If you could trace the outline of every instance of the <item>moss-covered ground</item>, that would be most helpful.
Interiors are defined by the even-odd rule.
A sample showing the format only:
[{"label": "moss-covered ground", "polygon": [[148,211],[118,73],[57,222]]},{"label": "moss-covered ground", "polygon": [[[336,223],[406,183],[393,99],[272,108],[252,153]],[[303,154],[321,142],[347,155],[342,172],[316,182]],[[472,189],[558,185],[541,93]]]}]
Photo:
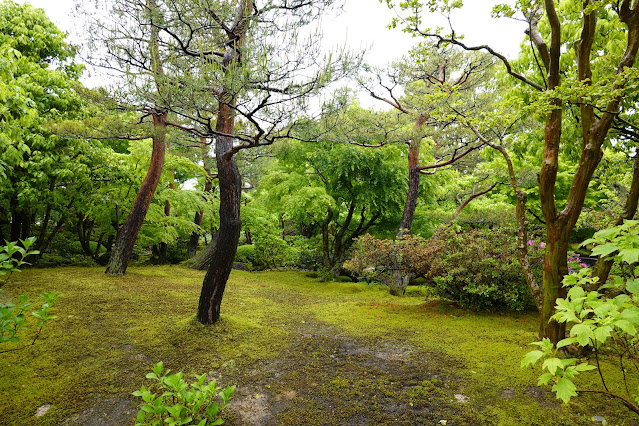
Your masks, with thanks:
[{"label": "moss-covered ground", "polygon": [[[419,288],[410,288],[407,297],[391,297],[383,287],[351,283],[320,283],[297,272],[250,273],[234,271],[227,286],[220,322],[208,327],[195,323],[195,311],[203,273],[180,267],[129,267],[126,277],[105,277],[102,268],[66,268],[29,270],[13,275],[0,296],[27,294],[34,302],[41,291],[54,291],[61,294],[53,311],[59,317],[45,327],[38,342],[28,349],[0,354],[0,425],[133,425],[138,401],[130,394],[148,381],[143,376],[161,359],[166,367],[189,375],[207,372],[221,384],[237,384],[236,395],[226,416],[226,424],[345,425],[594,425],[593,416],[603,416],[609,425],[639,424],[639,419],[619,403],[594,394],[579,396],[566,405],[559,402],[548,389],[535,386],[539,370],[520,369],[520,360],[536,337],[537,320],[534,314],[473,313],[436,300],[429,301]],[[597,373],[585,373],[577,383],[579,387],[599,388]],[[44,416],[35,418],[36,410],[46,404],[52,406]],[[610,381],[619,381],[612,369]]]}]

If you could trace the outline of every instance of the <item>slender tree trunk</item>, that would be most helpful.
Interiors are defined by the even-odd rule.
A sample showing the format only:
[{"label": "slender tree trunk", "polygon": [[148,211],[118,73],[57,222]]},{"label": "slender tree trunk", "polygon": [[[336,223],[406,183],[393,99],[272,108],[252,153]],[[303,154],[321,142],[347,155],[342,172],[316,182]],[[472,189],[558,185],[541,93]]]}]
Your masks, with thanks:
[{"label": "slender tree trunk", "polygon": [[396,238],[401,238],[403,234],[410,232],[414,218],[419,192],[420,179],[419,162],[420,145],[419,141],[413,141],[409,144],[408,157],[408,188],[407,197],[401,221],[396,234]]},{"label": "slender tree trunk", "polygon": [[329,226],[333,218],[333,210],[329,207],[326,219],[322,222],[321,226],[322,240],[323,265],[325,268],[329,268],[331,264],[330,251],[330,247]]},{"label": "slender tree trunk", "polygon": [[[199,243],[200,237],[200,233],[196,231],[193,231],[190,237],[187,248],[187,255],[190,260],[196,255]],[[195,226],[201,227],[203,220],[203,211],[201,210],[195,213],[194,222]]]},{"label": "slender tree trunk", "polygon": [[541,318],[539,332],[539,336],[549,338],[554,345],[565,337],[566,323],[559,323],[555,321],[550,321],[550,317],[554,314],[555,310],[556,299],[566,297],[567,292],[562,283],[563,277],[568,273],[567,264],[568,238],[571,231],[564,225],[556,224],[547,227],[546,249],[544,259],[543,277],[542,280],[544,298],[541,313]]},{"label": "slender tree trunk", "polygon": [[[160,242],[158,251],[159,253],[159,264],[167,264],[167,256],[168,244],[165,242]],[[172,168],[169,172],[170,181],[169,182],[169,188],[171,191],[175,189],[175,182],[174,184],[175,176],[175,172]],[[171,205],[169,199],[165,200],[164,213],[166,217],[170,217],[171,211]],[[170,151],[171,146],[168,141],[166,144],[166,151]]]},{"label": "slender tree trunk", "polygon": [[150,165],[144,180],[136,196],[131,210],[120,231],[107,265],[106,273],[112,275],[124,275],[126,271],[136,240],[157,187],[164,164],[166,129],[166,112],[153,113],[154,130],[153,139],[153,148]]},{"label": "slender tree trunk", "polygon": [[[238,168],[233,155],[226,155],[233,147],[233,138],[226,136],[217,136],[215,146],[220,192],[220,225],[217,241],[212,250],[210,265],[204,278],[198,306],[197,319],[201,324],[213,324],[219,319],[222,299],[226,284],[230,274],[238,245],[241,228],[240,208],[241,196],[241,180]],[[235,117],[232,107],[227,104],[220,102],[216,125],[216,131],[222,134],[233,134]]]},{"label": "slender tree trunk", "polygon": [[[213,254],[217,240],[218,236],[218,232],[212,230],[211,235],[211,239],[210,243],[207,243],[206,248],[195,255],[190,265],[190,268],[198,270],[207,270],[211,264]],[[205,244],[206,242],[206,234],[205,236]]]},{"label": "slender tree trunk", "polygon": [[[209,162],[208,146],[209,146],[204,138],[200,138],[200,147],[204,169],[207,174],[205,185],[203,193],[203,197],[206,201],[208,195],[211,194],[214,176],[211,172]],[[193,258],[196,254],[199,243],[200,236],[200,232],[194,231],[191,235],[187,250],[189,258]],[[195,213],[194,223],[201,229],[203,218],[204,210]]]},{"label": "slender tree trunk", "polygon": [[20,239],[22,224],[23,217],[22,213],[19,209],[17,197],[14,193],[10,200],[11,223],[10,232],[10,241],[16,241]]}]

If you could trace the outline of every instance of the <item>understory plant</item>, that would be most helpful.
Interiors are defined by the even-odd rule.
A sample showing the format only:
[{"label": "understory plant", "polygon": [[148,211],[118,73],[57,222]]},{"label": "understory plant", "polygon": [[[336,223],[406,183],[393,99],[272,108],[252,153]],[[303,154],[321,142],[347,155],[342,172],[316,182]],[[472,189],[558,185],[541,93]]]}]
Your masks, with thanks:
[{"label": "understory plant", "polygon": [[171,374],[169,369],[164,369],[163,362],[154,365],[152,372],[147,374],[146,378],[154,380],[154,384],[148,387],[142,386],[140,390],[133,392],[133,395],[143,398],[138,414],[136,426],[157,425],[188,425],[209,426],[222,424],[223,420],[220,416],[221,412],[229,406],[229,402],[234,394],[235,386],[228,386],[224,389],[217,386],[215,380],[207,381],[207,374],[196,376],[196,381],[189,384],[183,378],[183,372]]},{"label": "understory plant", "polygon": [[[566,323],[570,336],[558,342],[555,348],[547,338],[532,344],[539,348],[526,354],[521,363],[522,367],[535,364],[543,359],[542,368],[545,372],[539,377],[538,385],[546,385],[552,381],[552,390],[556,392],[557,398],[567,402],[579,393],[599,393],[617,399],[635,413],[639,414],[639,338],[637,334],[639,327],[639,234],[639,221],[625,221],[622,225],[600,231],[582,244],[594,244],[593,254],[609,257],[630,273],[628,277],[611,276],[609,282],[598,287],[598,291],[588,289],[597,288],[599,278],[593,277],[591,268],[583,268],[575,274],[566,275],[563,282],[564,287],[569,287],[566,299],[557,299],[556,312],[551,318],[561,323]],[[597,370],[601,381],[602,389],[578,389],[574,382],[575,377],[583,371]],[[614,365],[620,370],[622,383],[614,383],[606,375],[601,363],[603,356],[614,361]],[[592,351],[592,355],[584,362],[575,357],[563,357],[560,352],[575,346]]]}]

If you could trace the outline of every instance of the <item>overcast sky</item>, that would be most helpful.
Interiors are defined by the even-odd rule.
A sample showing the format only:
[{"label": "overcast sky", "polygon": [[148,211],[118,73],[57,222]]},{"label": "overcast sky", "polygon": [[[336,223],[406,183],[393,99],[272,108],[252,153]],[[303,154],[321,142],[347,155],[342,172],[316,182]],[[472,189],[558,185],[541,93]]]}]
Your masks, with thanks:
[{"label": "overcast sky", "polygon": [[[404,55],[416,41],[398,29],[391,30],[386,28],[395,14],[377,0],[346,0],[343,13],[338,16],[327,16],[322,19],[324,42],[327,47],[346,45],[353,49],[370,48],[366,60],[373,65],[382,66]],[[516,56],[519,44],[524,37],[522,23],[506,19],[492,20],[490,16],[492,5],[505,0],[466,0],[464,8],[451,17],[456,32],[464,34],[466,43],[473,45],[487,44],[510,57]],[[72,35],[82,28],[82,24],[75,21],[71,14],[77,0],[16,0],[22,3],[27,2],[44,9],[51,20],[61,29],[71,34],[74,43],[80,42]],[[426,25],[432,26],[443,25],[442,17],[432,16]],[[94,75],[92,79],[85,76],[85,84],[92,86],[103,80]]]}]

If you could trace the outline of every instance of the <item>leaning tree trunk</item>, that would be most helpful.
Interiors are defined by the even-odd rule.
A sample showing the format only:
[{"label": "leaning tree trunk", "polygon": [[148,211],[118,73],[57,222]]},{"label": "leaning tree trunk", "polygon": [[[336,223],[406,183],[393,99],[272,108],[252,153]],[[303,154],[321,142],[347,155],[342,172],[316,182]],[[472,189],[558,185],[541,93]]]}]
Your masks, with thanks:
[{"label": "leaning tree trunk", "polygon": [[233,147],[233,138],[229,136],[219,136],[219,134],[232,135],[234,126],[234,111],[230,105],[220,102],[216,126],[217,135],[215,148],[220,190],[220,205],[219,209],[220,223],[217,240],[210,253],[210,265],[204,278],[198,306],[197,319],[201,324],[214,324],[219,318],[222,299],[226,284],[230,274],[238,245],[241,228],[240,210],[241,194],[241,181],[239,171],[233,155],[229,152]]},{"label": "leaning tree trunk", "polygon": [[166,130],[166,112],[153,114],[154,127],[153,142],[153,148],[150,165],[144,180],[137,194],[131,210],[120,231],[110,256],[105,273],[112,275],[124,275],[132,253],[133,248],[160,179],[164,163]]}]

